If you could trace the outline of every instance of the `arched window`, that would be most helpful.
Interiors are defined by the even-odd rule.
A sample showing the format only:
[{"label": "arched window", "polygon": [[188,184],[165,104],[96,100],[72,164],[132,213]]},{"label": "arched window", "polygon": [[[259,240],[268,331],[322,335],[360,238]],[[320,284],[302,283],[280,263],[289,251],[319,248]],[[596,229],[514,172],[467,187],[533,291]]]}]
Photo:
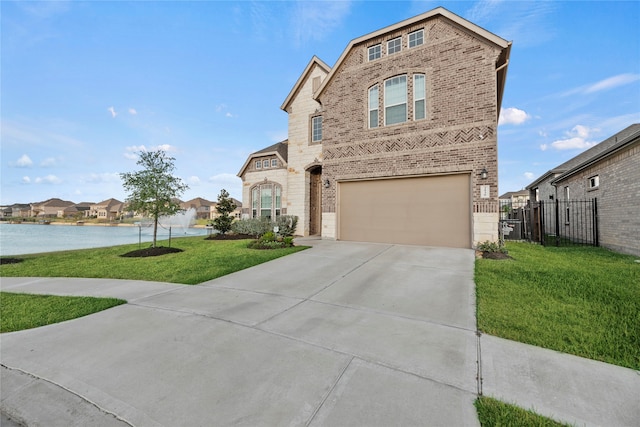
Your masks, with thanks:
[{"label": "arched window", "polygon": [[275,218],[281,215],[281,201],[282,189],[280,185],[275,183],[263,183],[253,187],[251,193],[252,218],[262,217],[271,218]]}]

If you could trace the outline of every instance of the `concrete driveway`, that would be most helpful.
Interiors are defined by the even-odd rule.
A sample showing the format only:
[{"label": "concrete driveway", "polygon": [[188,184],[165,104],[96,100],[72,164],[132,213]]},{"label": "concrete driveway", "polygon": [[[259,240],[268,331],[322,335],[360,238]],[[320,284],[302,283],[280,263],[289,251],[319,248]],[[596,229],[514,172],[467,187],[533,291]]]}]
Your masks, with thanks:
[{"label": "concrete driveway", "polygon": [[285,425],[479,425],[473,403],[477,393],[477,345],[473,275],[474,255],[473,250],[322,241],[316,240],[311,249],[195,286],[100,279],[38,279],[2,278],[2,289],[17,292],[114,296],[127,299],[129,303],[90,316],[40,328],[2,335],[2,408],[10,417],[41,425],[134,425],[138,426]]}]

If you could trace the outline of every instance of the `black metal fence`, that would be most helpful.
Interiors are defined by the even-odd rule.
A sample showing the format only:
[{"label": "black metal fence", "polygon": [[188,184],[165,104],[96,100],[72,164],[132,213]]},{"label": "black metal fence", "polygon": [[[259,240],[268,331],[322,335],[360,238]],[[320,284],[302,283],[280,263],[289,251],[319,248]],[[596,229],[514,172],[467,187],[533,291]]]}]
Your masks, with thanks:
[{"label": "black metal fence", "polygon": [[526,240],[540,243],[544,245],[565,246],[580,245],[599,246],[598,235],[598,211],[597,198],[589,200],[556,200],[533,202],[527,202],[520,205],[515,205],[511,203],[501,203],[500,210],[500,230],[505,240]]}]

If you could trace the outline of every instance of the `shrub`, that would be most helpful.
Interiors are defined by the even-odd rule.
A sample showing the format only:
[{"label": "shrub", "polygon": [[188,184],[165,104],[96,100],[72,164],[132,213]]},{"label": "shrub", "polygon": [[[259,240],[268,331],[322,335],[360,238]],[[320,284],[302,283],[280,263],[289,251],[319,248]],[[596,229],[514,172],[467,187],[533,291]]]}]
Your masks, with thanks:
[{"label": "shrub", "polygon": [[508,253],[508,250],[504,246],[497,242],[492,242],[487,240],[487,241],[478,244],[477,246],[477,250],[484,252],[498,252],[506,254]]},{"label": "shrub", "polygon": [[298,217],[293,215],[282,215],[277,217],[273,224],[279,228],[278,234],[284,237],[293,236],[294,232],[295,232],[298,220]]},{"label": "shrub", "polygon": [[248,248],[257,249],[274,249],[285,248],[294,246],[293,243],[293,237],[291,236],[284,237],[277,235],[272,231],[268,231],[262,235],[259,239],[248,244]]},{"label": "shrub", "polygon": [[298,217],[293,215],[283,215],[278,217],[273,221],[264,217],[240,220],[233,223],[231,229],[235,234],[242,234],[251,235],[257,238],[272,230],[276,225],[279,229],[278,234],[283,237],[287,237],[292,236],[295,231],[297,225]]},{"label": "shrub", "polygon": [[272,229],[271,222],[268,218],[254,218],[250,219],[245,219],[237,221],[232,224],[232,231],[237,234],[242,234],[251,235],[257,238]]}]

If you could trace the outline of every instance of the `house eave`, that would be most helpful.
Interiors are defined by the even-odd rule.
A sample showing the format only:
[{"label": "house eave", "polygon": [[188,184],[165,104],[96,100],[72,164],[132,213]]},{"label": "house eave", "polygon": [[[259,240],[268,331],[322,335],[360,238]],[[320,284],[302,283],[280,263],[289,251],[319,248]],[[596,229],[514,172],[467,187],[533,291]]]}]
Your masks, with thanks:
[{"label": "house eave", "polygon": [[561,182],[574,175],[605,159],[634,144],[640,144],[640,131],[631,135],[624,140],[596,156],[562,173],[551,181],[551,185]]},{"label": "house eave", "polygon": [[289,106],[302,86],[309,73],[313,70],[315,64],[316,65],[323,69],[325,72],[330,73],[331,69],[326,63],[314,55],[307,65],[302,73],[287,96],[280,108],[286,112]]}]

